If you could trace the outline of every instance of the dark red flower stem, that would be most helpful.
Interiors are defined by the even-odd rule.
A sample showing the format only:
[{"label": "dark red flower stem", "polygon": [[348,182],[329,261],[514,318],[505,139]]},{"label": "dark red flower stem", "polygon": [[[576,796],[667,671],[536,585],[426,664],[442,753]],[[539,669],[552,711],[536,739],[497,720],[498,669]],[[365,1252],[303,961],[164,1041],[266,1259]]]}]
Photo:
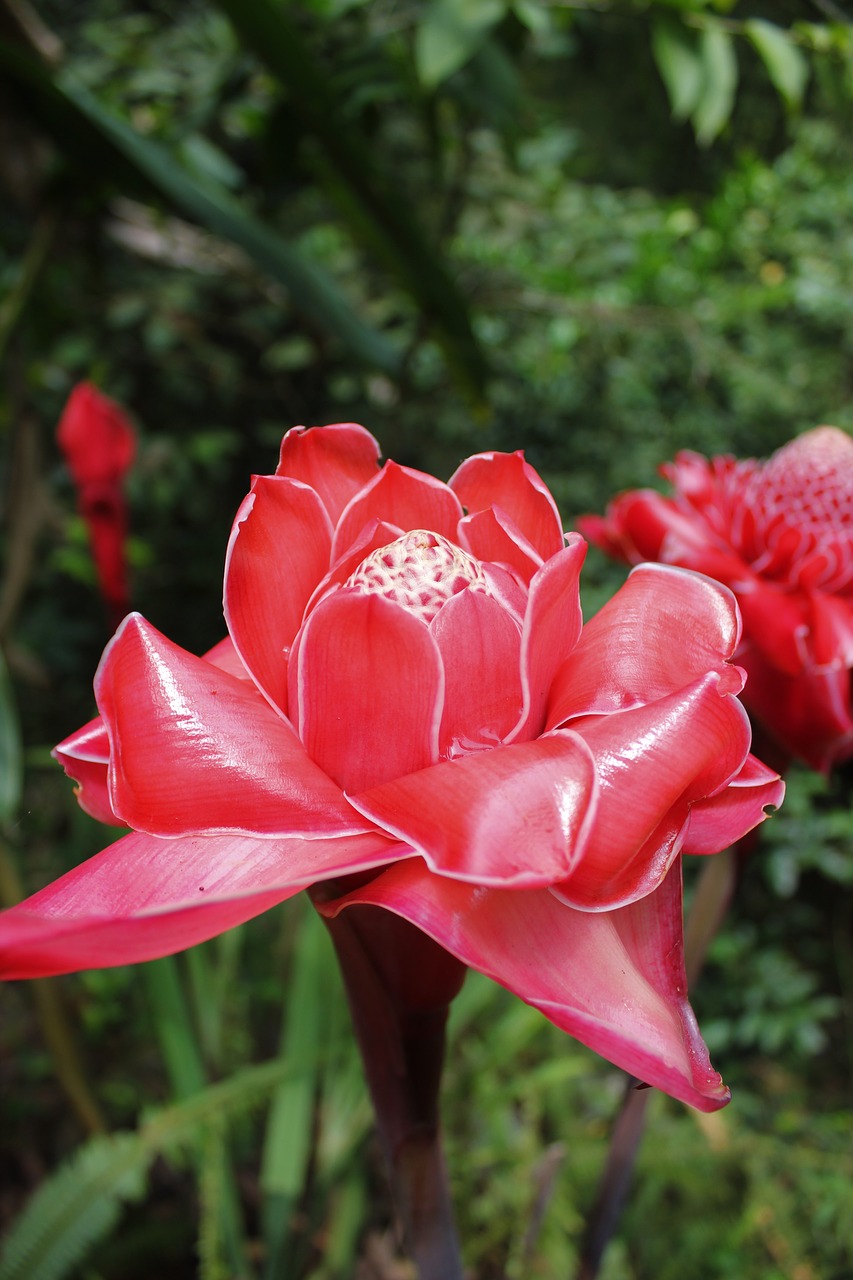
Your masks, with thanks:
[{"label": "dark red flower stem", "polygon": [[449,1004],[464,980],[465,967],[407,921],[373,906],[355,906],[326,921],[336,950],[375,1112],[395,1202],[420,1280],[463,1280],[463,1270],[440,1134],[439,1098]]},{"label": "dark red flower stem", "polygon": [[[646,1112],[653,1091],[636,1078],[628,1078],[621,1107],[615,1121],[606,1163],[595,1201],[588,1217],[582,1242],[576,1280],[596,1280],[606,1248],[616,1229],[629,1192],[637,1153],[645,1130]],[[735,893],[745,857],[754,847],[758,832],[752,832],[738,844],[707,860],[700,876],[685,929],[685,967],[689,986],[697,979],[702,969],[709,947],[725,918]]]}]

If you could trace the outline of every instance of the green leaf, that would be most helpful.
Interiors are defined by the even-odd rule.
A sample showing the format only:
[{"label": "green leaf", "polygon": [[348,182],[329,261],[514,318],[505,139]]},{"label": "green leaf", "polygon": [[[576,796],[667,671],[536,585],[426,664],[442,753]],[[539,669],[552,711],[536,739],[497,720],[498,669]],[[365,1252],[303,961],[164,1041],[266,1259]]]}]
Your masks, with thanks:
[{"label": "green leaf", "polygon": [[[351,226],[392,269],[403,288],[408,290],[441,342],[450,365],[474,394],[480,397],[486,376],[485,359],[472,330],[468,306],[442,257],[426,236],[416,212],[406,199],[396,174],[383,172],[374,147],[345,112],[330,88],[328,75],[284,6],[275,7],[269,0],[217,0],[240,37],[288,91],[290,108],[319,145],[317,166],[331,196],[339,203]],[[475,9],[487,0],[467,0]]]},{"label": "green leaf", "polygon": [[691,117],[698,143],[706,147],[716,138],[727,122],[731,114],[736,90],[738,73],[733,41],[730,32],[715,24],[705,27],[701,39],[701,51],[703,78],[700,96]]},{"label": "green leaf", "polygon": [[658,68],[667,90],[674,119],[681,121],[688,119],[698,105],[703,87],[703,61],[696,41],[681,23],[667,18],[661,18],[654,23],[652,34],[652,49]]},{"label": "green leaf", "polygon": [[40,1187],[14,1225],[0,1257],[0,1280],[61,1280],[117,1222],[123,1203],[141,1198],[145,1188],[145,1173],[155,1153],[134,1134],[118,1134],[112,1137],[98,1138],[83,1147]]},{"label": "green leaf", "polygon": [[22,764],[22,750],[19,721],[5,659],[0,651],[0,821],[9,821],[14,817],[20,805],[23,773]]},{"label": "green leaf", "polygon": [[426,88],[434,89],[458,70],[470,59],[482,44],[488,32],[505,14],[506,6],[501,0],[433,0],[418,27],[415,39],[415,62],[420,81]]},{"label": "green leaf", "polygon": [[752,19],[745,22],[747,35],[764,63],[771,81],[789,108],[794,109],[800,106],[809,74],[808,63],[788,32],[774,24],[761,19]]},{"label": "green leaf", "polygon": [[[96,173],[106,145],[107,156],[116,154],[184,215],[240,246],[264,272],[276,279],[287,288],[298,308],[325,330],[335,335],[357,358],[394,376],[399,371],[399,355],[389,342],[359,318],[327,273],[265,224],[253,217],[222,185],[210,177],[203,181],[191,175],[167,147],[136,132],[128,122],[105,108],[67,72],[52,73],[7,44],[0,42],[0,64],[42,109],[41,116],[60,145],[69,139],[75,156]],[[94,138],[94,148],[87,145]]]},{"label": "green leaf", "polygon": [[137,1131],[96,1138],[77,1150],[36,1192],[7,1235],[0,1258],[0,1280],[64,1280],[87,1252],[114,1227],[124,1203],[141,1198],[145,1190],[145,1175],[154,1158],[195,1143],[212,1126],[215,1130],[229,1119],[260,1104],[285,1077],[289,1068],[279,1060],[243,1069],[225,1082],[208,1088],[184,1102],[151,1115]]}]

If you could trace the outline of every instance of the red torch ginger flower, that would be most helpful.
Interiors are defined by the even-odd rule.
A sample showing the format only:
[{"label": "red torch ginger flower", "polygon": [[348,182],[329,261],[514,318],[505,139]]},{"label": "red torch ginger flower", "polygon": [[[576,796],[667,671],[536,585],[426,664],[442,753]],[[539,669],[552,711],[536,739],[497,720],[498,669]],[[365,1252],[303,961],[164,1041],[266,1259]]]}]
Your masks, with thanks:
[{"label": "red torch ginger flower", "polygon": [[[90,813],[132,827],[131,834],[0,917],[0,973],[18,978],[143,960],[182,949],[248,919],[308,886],[327,918],[408,921],[462,965],[484,971],[614,1063],[704,1110],[722,1106],[729,1095],[712,1067],[685,996],[679,853],[715,853],[752,828],[781,797],[783,784],[751,755],[749,722],[737,697],[743,675],[728,662],[739,641],[739,616],[731,593],[701,576],[645,565],[592,621],[583,627],[577,586],[586,543],[576,534],[564,535],[552,496],[521,454],[486,453],[465,460],[448,483],[391,462],[379,469],[377,442],[359,425],[289,431],[275,476],[258,476],[237,514],[227,554],[224,601],[229,637],[203,658],[190,656],[138,615],[128,617],[106,650],[94,683],[101,718],[56,749]],[[400,985],[429,987],[430,974],[418,971]],[[399,965],[418,966],[417,947]]]},{"label": "red torch ginger flower", "polygon": [[743,618],[743,638],[734,658],[749,674],[743,697],[748,710],[786,752],[824,771],[853,756],[853,710],[849,677],[853,661],[853,439],[836,427],[822,426],[803,434],[765,461],[702,456],[686,450],[660,469],[675,489],[672,498],[649,490],[626,492],[611,504],[604,518],[588,516],[579,523],[585,534],[608,553],[631,563],[654,561],[696,569],[726,584],[736,595]]},{"label": "red torch ginger flower", "polygon": [[133,429],[119,405],[101,393],[92,383],[82,382],[74,388],[66,404],[57,429],[57,441],[65,457],[77,490],[79,508],[88,530],[99,585],[113,625],[117,625],[128,609],[129,603],[125,546],[127,534],[127,509],[123,486],[124,478],[133,461],[135,450],[135,437]]}]

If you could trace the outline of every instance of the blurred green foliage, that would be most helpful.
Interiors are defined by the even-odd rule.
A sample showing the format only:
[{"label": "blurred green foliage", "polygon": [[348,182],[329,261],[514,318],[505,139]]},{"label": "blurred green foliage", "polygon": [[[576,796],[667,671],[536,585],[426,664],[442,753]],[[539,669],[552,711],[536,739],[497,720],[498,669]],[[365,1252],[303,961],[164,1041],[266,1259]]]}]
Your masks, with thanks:
[{"label": "blurred green foliage", "polygon": [[[21,2],[0,5],[0,321],[4,579],[0,585],[0,634],[11,678],[0,708],[0,739],[25,768],[23,802],[3,804],[2,884],[10,901],[17,876],[28,892],[101,847],[106,835],[80,812],[46,749],[92,714],[91,678],[106,636],[83,526],[51,435],[74,381],[91,376],[135,415],[141,444],[130,484],[135,605],[178,642],[201,652],[221,637],[221,568],[231,520],[252,472],[272,470],[281,433],[296,422],[364,421],[394,458],[447,475],[471,451],[524,448],[558,496],[568,525],[623,487],[655,483],[657,464],[683,447],[761,455],[820,420],[853,428],[853,176],[851,28],[836,4],[628,0],[593,7],[532,0],[306,0],[305,4],[102,0],[78,8],[46,0],[21,28]],[[361,1274],[403,1275],[341,992],[299,903],[162,967],[88,973],[56,983],[88,1081],[115,1137],[90,1140],[58,1089],[45,1021],[23,984],[0,991],[0,1220],[14,1232],[50,1231],[62,1273],[90,1280],[248,1275],[331,1280]],[[605,1264],[603,1279],[838,1280],[853,1273],[849,1079],[853,1058],[853,836],[849,771],[830,783],[795,771],[786,808],[770,822],[693,1001],[736,1102],[710,1119],[658,1099],[655,1140],[644,1147],[634,1202]],[[472,975],[454,1008],[444,1107],[465,1256],[477,1280],[570,1275],[622,1082],[616,1073],[496,987]],[[585,598],[591,613],[622,574],[591,552]],[[101,1188],[85,1221],[62,1207],[84,1177]],[[320,1024],[288,994],[323,989]],[[266,1137],[293,1126],[293,1142],[258,1159]],[[46,1210],[20,1217],[28,1193],[42,1183]],[[307,84],[287,57],[297,37]]]}]

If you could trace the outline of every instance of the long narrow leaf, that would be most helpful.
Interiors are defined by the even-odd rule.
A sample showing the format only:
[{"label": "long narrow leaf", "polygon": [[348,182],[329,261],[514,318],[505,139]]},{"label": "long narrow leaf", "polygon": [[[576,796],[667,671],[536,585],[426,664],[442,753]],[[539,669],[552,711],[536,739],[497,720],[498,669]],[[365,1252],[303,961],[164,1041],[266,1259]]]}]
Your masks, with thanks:
[{"label": "long narrow leaf", "polygon": [[324,151],[333,193],[359,208],[358,226],[375,250],[381,254],[416,301],[427,319],[434,325],[451,363],[477,393],[481,392],[486,373],[483,355],[472,331],[467,305],[440,256],[433,249],[396,182],[381,172],[373,150],[352,121],[345,119],[328,85],[328,78],[282,5],[274,6],[267,0],[217,0],[242,40],[289,91],[292,108]]},{"label": "long narrow leaf", "polygon": [[86,158],[92,172],[97,173],[98,156],[115,152],[183,214],[240,246],[262,270],[285,286],[291,294],[295,306],[325,330],[337,337],[357,358],[394,376],[399,367],[399,356],[391,344],[358,317],[327,273],[265,224],[254,217],[224,188],[209,178],[203,183],[188,172],[167,147],[136,132],[125,120],[106,108],[67,72],[51,72],[7,44],[0,42],[0,66],[33,97],[41,118],[61,145],[70,128],[75,129],[78,149],[94,136],[97,144]]}]

